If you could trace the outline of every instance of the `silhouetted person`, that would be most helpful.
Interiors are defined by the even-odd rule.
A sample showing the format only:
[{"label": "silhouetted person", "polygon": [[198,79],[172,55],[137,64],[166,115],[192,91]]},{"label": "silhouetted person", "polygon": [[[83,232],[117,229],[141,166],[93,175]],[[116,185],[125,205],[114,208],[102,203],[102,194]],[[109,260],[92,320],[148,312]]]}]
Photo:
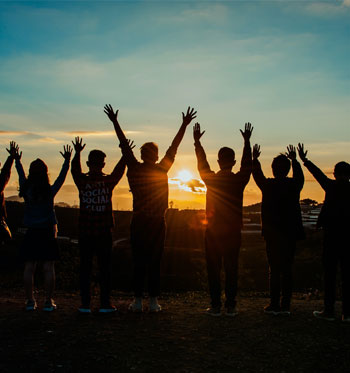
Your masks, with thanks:
[{"label": "silhouetted person", "polygon": [[164,248],[165,233],[166,229],[164,215],[168,207],[168,178],[167,174],[174,161],[176,152],[188,125],[195,118],[196,112],[192,109],[188,108],[186,115],[182,113],[183,120],[180,128],[163,159],[158,164],[158,146],[152,142],[145,143],[141,148],[141,158],[143,162],[139,162],[135,157],[117,120],[118,110],[114,113],[112,105],[105,105],[105,112],[113,123],[124,156],[128,167],[127,175],[131,191],[133,195],[133,216],[131,224],[131,240],[134,269],[134,282],[135,300],[130,306],[130,310],[136,312],[143,312],[142,300],[146,275],[148,275],[148,291],[150,298],[150,311],[155,312],[161,311],[161,307],[158,303],[158,298],[160,291],[160,267],[161,259]]},{"label": "silhouetted person", "polygon": [[240,132],[244,139],[244,148],[239,172],[233,174],[232,169],[236,162],[234,150],[225,146],[218,151],[218,161],[220,169],[217,173],[211,170],[200,140],[204,132],[200,133],[200,124],[196,123],[193,130],[193,135],[199,173],[207,188],[206,209],[207,226],[205,236],[205,245],[209,288],[211,299],[211,307],[206,310],[208,314],[214,316],[221,316],[221,269],[223,261],[225,275],[226,315],[233,316],[237,315],[236,304],[238,273],[238,261],[241,242],[242,216],[243,191],[249,180],[251,172],[251,154],[250,139],[253,128],[250,123],[245,123],[245,130]]},{"label": "silhouetted person", "polygon": [[9,155],[4,165],[1,170],[0,177],[0,222],[1,226],[0,229],[0,244],[7,239],[11,238],[11,233],[7,225],[6,220],[7,216],[5,203],[4,190],[10,178],[12,165],[18,151],[18,146],[15,142],[11,141],[10,144],[10,149],[5,149],[8,151]]},{"label": "silhouetted person", "polygon": [[[299,202],[301,192],[304,182],[304,176],[300,165],[296,158],[296,154],[295,147],[291,146],[287,147],[287,155],[281,154],[273,159],[272,166],[273,178],[266,178],[263,173],[258,159],[260,155],[260,146],[255,145],[253,149],[253,177],[262,194],[261,216],[262,224],[262,234],[266,242],[266,249],[269,268],[270,296],[270,304],[264,308],[265,313],[276,315],[280,313],[290,316],[290,306],[292,294],[293,279],[292,276],[292,268],[297,240],[304,238],[304,232],[302,223],[301,210]],[[292,164],[293,175],[292,179],[287,177],[291,167]],[[280,299],[281,295],[282,289],[282,299]]]},{"label": "silhouetted person", "polygon": [[39,262],[43,263],[45,282],[46,299],[43,310],[50,312],[57,308],[52,298],[55,285],[55,277],[54,262],[59,259],[59,251],[57,241],[57,221],[54,209],[54,198],[60,189],[64,182],[68,171],[72,149],[69,145],[63,147],[64,153],[60,152],[64,159],[63,165],[59,175],[53,185],[50,185],[47,166],[41,159],[37,159],[30,163],[28,178],[26,177],[20,160],[22,153],[16,152],[16,168],[19,176],[20,196],[24,198],[25,207],[24,214],[24,224],[28,229],[26,233],[22,244],[20,248],[20,257],[25,262],[24,275],[24,284],[26,299],[26,310],[31,311],[36,309],[37,305],[33,295],[33,279],[37,264]]},{"label": "silhouetted person", "polygon": [[334,307],[336,299],[336,278],[338,265],[340,264],[342,288],[342,319],[346,322],[350,322],[350,240],[349,236],[350,218],[350,165],[346,162],[340,162],[335,165],[333,173],[335,180],[329,178],[316,166],[311,161],[306,158],[307,151],[304,151],[304,145],[299,143],[298,148],[299,155],[304,164],[318,182],[325,192],[325,199],[318,219],[317,226],[323,229],[324,236],[323,247],[324,289],[324,309],[321,311],[314,311],[314,316],[332,321],[334,319]]},{"label": "silhouetted person", "polygon": [[72,175],[75,183],[79,191],[80,205],[79,218],[79,240],[80,262],[80,287],[82,303],[78,310],[82,313],[90,313],[91,289],[90,281],[93,261],[93,258],[96,254],[99,270],[100,296],[100,307],[99,312],[104,313],[114,312],[116,309],[110,302],[111,261],[112,239],[112,230],[114,223],[112,205],[112,193],[114,188],[123,176],[126,166],[124,157],[121,158],[110,175],[106,175],[102,171],[105,165],[105,160],[106,154],[100,150],[93,150],[89,153],[88,160],[86,163],[89,169],[89,173],[82,173],[80,155],[85,146],[82,143],[82,138],[76,137],[73,144],[75,151],[75,155],[72,161]]}]

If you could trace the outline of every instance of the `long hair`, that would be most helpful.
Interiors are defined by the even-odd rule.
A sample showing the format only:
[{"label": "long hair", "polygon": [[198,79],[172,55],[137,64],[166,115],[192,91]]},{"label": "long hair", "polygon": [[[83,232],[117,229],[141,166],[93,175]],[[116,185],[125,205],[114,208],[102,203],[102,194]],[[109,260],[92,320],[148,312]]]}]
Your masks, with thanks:
[{"label": "long hair", "polygon": [[48,168],[46,164],[40,159],[35,159],[30,165],[28,177],[26,181],[20,190],[19,195],[21,197],[25,197],[30,189],[32,200],[44,200],[48,198],[50,193],[50,186],[48,174]]}]

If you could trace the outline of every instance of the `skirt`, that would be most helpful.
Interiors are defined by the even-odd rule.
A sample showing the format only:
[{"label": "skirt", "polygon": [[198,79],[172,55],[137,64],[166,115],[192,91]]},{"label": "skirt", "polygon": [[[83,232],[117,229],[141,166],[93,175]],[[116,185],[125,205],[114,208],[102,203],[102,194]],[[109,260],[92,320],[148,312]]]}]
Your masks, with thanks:
[{"label": "skirt", "polygon": [[48,228],[28,228],[21,246],[20,247],[20,259],[23,261],[54,261],[59,259],[59,250],[56,235],[55,227],[50,227]]}]

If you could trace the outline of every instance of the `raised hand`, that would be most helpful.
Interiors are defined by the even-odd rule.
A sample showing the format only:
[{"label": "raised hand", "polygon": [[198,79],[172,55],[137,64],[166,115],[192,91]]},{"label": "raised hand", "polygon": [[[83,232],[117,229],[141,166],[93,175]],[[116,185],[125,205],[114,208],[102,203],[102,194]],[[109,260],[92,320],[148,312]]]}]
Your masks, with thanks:
[{"label": "raised hand", "polygon": [[62,154],[61,150],[60,153],[63,157],[65,160],[69,160],[71,157],[72,152],[73,148],[69,145],[65,145],[63,148],[64,152]]},{"label": "raised hand", "polygon": [[253,128],[250,122],[246,122],[248,123],[245,123],[245,127],[244,131],[240,130],[241,133],[245,141],[249,141],[254,127]]},{"label": "raised hand", "polygon": [[105,113],[108,117],[113,123],[117,123],[118,122],[118,118],[117,120],[119,110],[116,110],[116,112],[114,112],[113,107],[109,104],[104,106],[104,111]]},{"label": "raised hand", "polygon": [[86,144],[82,145],[82,143],[83,139],[79,137],[75,137],[75,142],[72,141],[72,142],[75,152],[79,153],[85,148]]},{"label": "raised hand", "polygon": [[127,142],[131,150],[135,148],[136,146],[135,144],[134,146],[134,141],[130,140],[131,139],[127,139]]},{"label": "raised hand", "polygon": [[10,149],[8,149],[6,148],[7,151],[13,159],[21,160],[22,152],[19,152],[19,146],[13,141],[11,141],[10,144]]},{"label": "raised hand", "polygon": [[256,144],[253,147],[253,151],[252,155],[254,160],[258,159],[261,153],[260,149],[260,145]]},{"label": "raised hand", "polygon": [[306,157],[308,152],[307,150],[304,150],[304,144],[300,143],[298,143],[298,145],[297,150],[300,158],[304,163],[307,159]]},{"label": "raised hand", "polygon": [[289,145],[288,147],[287,145],[287,152],[284,154],[291,160],[295,160],[296,158],[296,149],[293,145]]},{"label": "raised hand", "polygon": [[201,132],[200,124],[197,121],[193,127],[193,137],[195,141],[195,142],[199,141],[201,137],[202,137],[205,132],[206,131]]},{"label": "raised hand", "polygon": [[189,125],[192,120],[196,118],[197,111],[194,111],[194,108],[192,108],[188,107],[186,114],[186,115],[182,112],[183,125],[187,126],[188,125]]}]

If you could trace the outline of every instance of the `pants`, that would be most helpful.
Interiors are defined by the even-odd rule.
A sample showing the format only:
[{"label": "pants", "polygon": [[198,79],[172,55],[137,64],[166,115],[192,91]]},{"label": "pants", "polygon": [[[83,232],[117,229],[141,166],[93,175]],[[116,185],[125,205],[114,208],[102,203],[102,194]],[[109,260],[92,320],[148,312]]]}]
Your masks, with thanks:
[{"label": "pants", "polygon": [[163,217],[151,217],[143,215],[134,215],[131,224],[131,240],[134,271],[133,279],[135,296],[138,297],[143,297],[145,279],[148,277],[148,292],[150,297],[157,297],[160,293],[160,267],[161,259],[164,249],[165,234],[166,230],[165,221]]},{"label": "pants", "polygon": [[282,295],[281,306],[289,309],[292,295],[293,279],[292,267],[294,260],[296,241],[287,237],[277,237],[266,239],[266,248],[269,267],[269,279],[270,289],[271,305],[276,306],[280,306],[280,301],[281,291],[282,289]]},{"label": "pants", "polygon": [[338,264],[340,265],[341,275],[342,297],[342,303],[343,313],[346,317],[350,317],[350,249],[349,240],[346,232],[339,230],[324,229],[324,236],[323,260],[324,276],[324,288],[325,296],[324,300],[325,312],[334,313],[334,307],[336,299],[336,279]]},{"label": "pants", "polygon": [[221,274],[222,262],[223,262],[225,274],[225,297],[226,295],[225,307],[234,307],[236,304],[236,299],[238,284],[238,260],[241,243],[241,231],[230,232],[225,234],[218,234],[207,228],[205,236],[205,244],[207,268],[209,289],[212,307],[221,307]]},{"label": "pants", "polygon": [[80,287],[82,302],[83,306],[89,306],[91,297],[90,282],[94,254],[96,255],[98,264],[99,272],[100,296],[100,301],[102,306],[108,306],[110,303],[110,288],[111,270],[110,265],[111,259],[112,239],[112,235],[110,231],[106,231],[103,235],[95,236],[80,236],[79,240],[80,258]]}]

